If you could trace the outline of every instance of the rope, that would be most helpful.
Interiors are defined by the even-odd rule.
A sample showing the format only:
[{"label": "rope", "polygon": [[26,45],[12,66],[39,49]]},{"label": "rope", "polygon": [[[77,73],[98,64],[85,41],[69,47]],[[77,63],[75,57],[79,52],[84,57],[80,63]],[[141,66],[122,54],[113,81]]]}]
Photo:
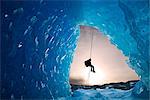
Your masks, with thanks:
[{"label": "rope", "polygon": [[91,69],[89,69],[88,76],[86,83],[86,86],[89,82],[89,81]]},{"label": "rope", "polygon": [[[92,34],[91,38],[92,36],[91,40],[90,53],[90,59],[92,57],[92,53],[93,41],[93,30],[91,36]],[[86,84],[88,84],[90,76],[91,69],[89,69],[88,76],[88,80],[87,78]]]},{"label": "rope", "polygon": [[92,52],[93,40],[93,31],[91,35],[92,35],[92,36],[90,49],[90,59],[92,56]]}]

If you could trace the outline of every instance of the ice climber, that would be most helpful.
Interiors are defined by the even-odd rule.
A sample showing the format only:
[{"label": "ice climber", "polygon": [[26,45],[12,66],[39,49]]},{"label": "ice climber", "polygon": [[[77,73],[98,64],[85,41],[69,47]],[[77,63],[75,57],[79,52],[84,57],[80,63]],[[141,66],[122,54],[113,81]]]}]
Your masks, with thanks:
[{"label": "ice climber", "polygon": [[89,59],[84,62],[86,67],[91,67],[91,71],[95,73],[94,67],[91,63],[91,58]]}]

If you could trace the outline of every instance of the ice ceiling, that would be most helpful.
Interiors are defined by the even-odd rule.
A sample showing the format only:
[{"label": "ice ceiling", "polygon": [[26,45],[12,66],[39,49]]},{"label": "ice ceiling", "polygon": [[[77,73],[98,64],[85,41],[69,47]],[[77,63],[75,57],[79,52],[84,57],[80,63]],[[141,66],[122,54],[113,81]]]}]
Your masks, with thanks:
[{"label": "ice ceiling", "polygon": [[141,80],[134,88],[133,93],[136,96],[145,96],[148,90],[149,92],[149,73],[149,30],[149,6],[148,0],[132,0],[134,1],[126,0],[116,0],[100,1],[96,0],[80,1],[42,1],[16,1],[18,2],[10,1],[2,1],[2,12],[1,17],[2,33],[1,35],[2,39],[1,43],[2,45],[1,56],[2,58],[1,65],[2,63],[1,70],[2,89],[1,87],[2,98],[54,98],[58,97],[67,96],[71,94],[70,90],[69,79],[69,71],[79,34],[79,25],[86,25],[96,27],[101,30],[104,34],[108,36],[111,42],[115,45],[122,51],[124,55],[129,57],[128,63],[130,67],[134,69],[139,76]]}]

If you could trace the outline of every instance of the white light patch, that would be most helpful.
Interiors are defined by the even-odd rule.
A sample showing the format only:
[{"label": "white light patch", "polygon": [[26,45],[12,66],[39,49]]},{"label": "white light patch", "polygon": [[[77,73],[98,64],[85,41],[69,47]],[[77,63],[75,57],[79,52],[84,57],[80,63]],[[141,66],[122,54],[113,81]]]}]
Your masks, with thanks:
[{"label": "white light patch", "polygon": [[5,16],[6,19],[8,16],[8,14],[3,15]]},{"label": "white light patch", "polygon": [[85,78],[85,84],[88,85],[102,84],[104,84],[104,79],[105,81],[106,75],[99,69],[95,68],[96,73],[91,72],[91,67],[85,67],[84,73],[83,74],[85,75],[83,75]]},{"label": "white light patch", "polygon": [[18,48],[21,48],[22,47],[22,43],[21,41],[18,45]]}]

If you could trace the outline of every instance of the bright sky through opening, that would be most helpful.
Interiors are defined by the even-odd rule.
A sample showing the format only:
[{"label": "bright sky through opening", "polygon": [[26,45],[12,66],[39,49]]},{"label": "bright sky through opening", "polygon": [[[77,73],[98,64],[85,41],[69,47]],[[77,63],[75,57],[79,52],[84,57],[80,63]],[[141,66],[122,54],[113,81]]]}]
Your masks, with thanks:
[{"label": "bright sky through opening", "polygon": [[[139,79],[137,75],[126,63],[127,57],[125,57],[117,47],[111,44],[107,37],[105,36],[98,30],[94,28],[86,26],[80,26],[80,35],[77,46],[74,56],[73,61],[71,65],[70,78],[70,82],[71,84],[94,85],[99,85],[107,83],[118,82],[123,82],[131,80],[137,80]],[[89,59],[90,57],[90,52],[91,42],[92,44],[92,63],[95,67],[95,69],[96,73],[89,72],[90,70],[90,68],[85,67],[84,62],[84,61]],[[92,39],[92,33],[93,35],[93,42]],[[90,73],[90,78],[89,76]]]}]

